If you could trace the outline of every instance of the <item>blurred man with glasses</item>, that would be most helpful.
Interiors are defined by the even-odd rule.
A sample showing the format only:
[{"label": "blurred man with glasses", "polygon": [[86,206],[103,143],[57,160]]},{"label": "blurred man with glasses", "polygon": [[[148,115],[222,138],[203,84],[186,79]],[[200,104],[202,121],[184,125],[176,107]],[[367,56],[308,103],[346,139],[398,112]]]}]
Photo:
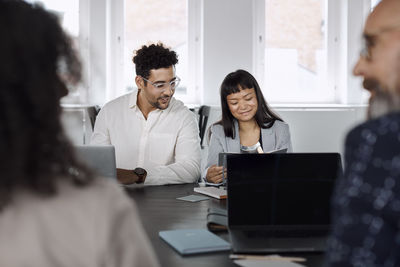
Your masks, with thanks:
[{"label": "blurred man with glasses", "polygon": [[177,54],[160,43],[141,47],[132,58],[136,68],[136,75],[135,80],[138,90],[118,98],[106,104],[101,110],[97,118],[91,141],[91,145],[114,145],[116,150],[117,172],[118,179],[122,184],[143,183],[151,185],[185,183],[195,182],[200,176],[200,156],[199,133],[194,113],[188,110],[181,101],[174,99],[173,95],[180,82],[179,78],[175,73],[175,66],[178,62]]},{"label": "blurred man with glasses", "polygon": [[364,77],[363,86],[371,93],[368,110],[368,121],[354,128],[347,136],[345,146],[345,170],[344,177],[338,181],[333,203],[333,228],[327,255],[328,266],[400,266],[400,0],[382,0],[369,16],[366,22],[363,35],[366,44],[353,71],[354,75]]}]

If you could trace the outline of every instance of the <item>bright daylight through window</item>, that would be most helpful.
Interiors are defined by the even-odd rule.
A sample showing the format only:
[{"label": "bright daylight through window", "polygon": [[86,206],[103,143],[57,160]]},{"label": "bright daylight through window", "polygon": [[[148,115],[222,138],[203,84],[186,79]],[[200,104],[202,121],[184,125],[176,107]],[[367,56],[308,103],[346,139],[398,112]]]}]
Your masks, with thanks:
[{"label": "bright daylight through window", "polygon": [[[79,36],[80,32],[79,27],[79,0],[25,0],[26,2],[34,4],[38,4],[42,6],[47,10],[57,15],[63,28],[72,38],[74,47],[79,51],[80,47]],[[65,97],[61,100],[64,102],[78,102],[82,100],[80,94],[83,92],[77,88],[70,88],[68,96]]]},{"label": "bright daylight through window", "polygon": [[307,102],[332,102],[334,98],[334,92],[328,90],[327,81],[327,52],[326,35],[327,29],[326,0],[265,0],[265,33],[264,84],[263,88],[267,99],[271,102],[290,102],[294,103],[307,99]]},{"label": "bright daylight through window", "polygon": [[134,54],[134,50],[140,49],[141,45],[160,42],[176,51],[178,55],[179,62],[176,67],[176,74],[182,79],[176,91],[175,95],[179,97],[179,95],[186,94],[187,90],[188,78],[188,23],[187,0],[126,0],[125,5],[125,38],[124,61],[124,82],[126,90],[129,91],[136,87],[134,80],[136,74],[132,60]]},{"label": "bright daylight through window", "polygon": [[74,39],[78,38],[79,34],[79,0],[67,0],[69,1],[61,0],[26,0],[26,2],[31,3],[36,3],[42,5],[46,9],[54,13],[58,16],[63,27]]}]

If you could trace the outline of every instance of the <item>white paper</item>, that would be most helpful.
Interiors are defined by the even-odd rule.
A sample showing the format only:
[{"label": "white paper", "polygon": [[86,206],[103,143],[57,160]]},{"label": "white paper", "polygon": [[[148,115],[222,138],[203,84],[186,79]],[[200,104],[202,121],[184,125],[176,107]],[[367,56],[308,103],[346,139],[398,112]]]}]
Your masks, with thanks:
[{"label": "white paper", "polygon": [[234,260],[234,263],[240,266],[245,267],[305,267],[305,266],[294,262],[282,260],[254,260],[243,259],[239,260]]}]

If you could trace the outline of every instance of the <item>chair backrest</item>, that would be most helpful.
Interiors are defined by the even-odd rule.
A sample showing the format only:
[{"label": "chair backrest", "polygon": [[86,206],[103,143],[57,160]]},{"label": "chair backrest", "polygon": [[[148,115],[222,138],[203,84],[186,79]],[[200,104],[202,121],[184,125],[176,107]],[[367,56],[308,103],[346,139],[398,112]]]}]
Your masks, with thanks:
[{"label": "chair backrest", "polygon": [[93,131],[94,129],[94,127],[97,115],[99,112],[101,108],[99,107],[101,106],[96,105],[94,106],[87,107],[87,113],[89,117],[92,128]]},{"label": "chair backrest", "polygon": [[205,135],[207,124],[208,119],[210,112],[210,106],[202,105],[199,109],[198,113],[199,115],[199,127],[200,143],[200,144],[203,149],[203,140]]}]

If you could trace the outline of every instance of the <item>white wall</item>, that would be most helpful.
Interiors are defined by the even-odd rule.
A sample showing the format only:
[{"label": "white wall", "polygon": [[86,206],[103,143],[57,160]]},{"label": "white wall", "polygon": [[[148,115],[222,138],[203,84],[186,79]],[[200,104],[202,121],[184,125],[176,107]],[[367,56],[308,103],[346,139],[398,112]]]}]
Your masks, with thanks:
[{"label": "white wall", "polygon": [[227,74],[238,69],[244,69],[252,72],[253,62],[253,22],[252,17],[254,0],[235,0],[234,5],[231,0],[203,0],[203,41],[202,45],[203,55],[203,88],[201,96],[202,100],[201,103],[205,103],[208,105],[218,105],[219,101],[219,87],[222,81]]},{"label": "white wall", "polygon": [[[293,148],[293,152],[336,152],[343,153],[343,149],[344,139],[347,133],[351,128],[365,120],[366,107],[361,106],[351,107],[335,106],[327,107],[299,107],[293,108],[278,106],[272,108],[279,114],[285,122],[289,124]],[[219,106],[213,106],[208,123],[210,125],[221,118],[221,111]]]},{"label": "white wall", "polygon": [[356,125],[363,121],[365,117],[365,107],[342,107],[340,108],[306,108],[284,109],[279,108],[275,109],[285,121],[289,124],[294,152],[343,152],[344,139],[348,131]]},{"label": "white wall", "polygon": [[107,40],[107,14],[108,12],[106,6],[107,0],[96,0],[97,2],[93,0],[89,0],[88,24],[89,28],[89,43],[87,44],[89,48],[89,59],[91,63],[89,67],[87,81],[89,90],[87,103],[102,103],[102,100],[106,98],[106,94],[108,81],[106,67],[108,63],[107,58]]},{"label": "white wall", "polygon": [[80,97],[81,103],[104,104],[105,99],[112,99],[120,95],[125,91],[123,87],[123,74],[120,70],[123,64],[124,22],[124,0],[82,0],[80,3],[80,40],[79,44],[84,76],[83,86],[85,90],[81,90],[81,94],[85,95]]},{"label": "white wall", "polygon": [[366,96],[361,87],[361,78],[353,76],[352,71],[359,57],[359,52],[361,48],[361,44],[364,21],[370,10],[370,1],[366,0],[336,0],[342,2],[339,5],[330,3],[330,11],[329,15],[334,15],[338,16],[337,23],[330,25],[330,41],[336,50],[331,51],[330,56],[331,63],[329,70],[330,78],[335,80],[333,83],[338,93],[336,100],[339,103],[354,104],[365,103]]},{"label": "white wall", "polygon": [[90,143],[90,139],[92,132],[92,128],[89,117],[84,108],[80,109],[81,108],[75,108],[65,109],[64,107],[61,117],[62,124],[67,136],[74,145],[81,145]]}]

